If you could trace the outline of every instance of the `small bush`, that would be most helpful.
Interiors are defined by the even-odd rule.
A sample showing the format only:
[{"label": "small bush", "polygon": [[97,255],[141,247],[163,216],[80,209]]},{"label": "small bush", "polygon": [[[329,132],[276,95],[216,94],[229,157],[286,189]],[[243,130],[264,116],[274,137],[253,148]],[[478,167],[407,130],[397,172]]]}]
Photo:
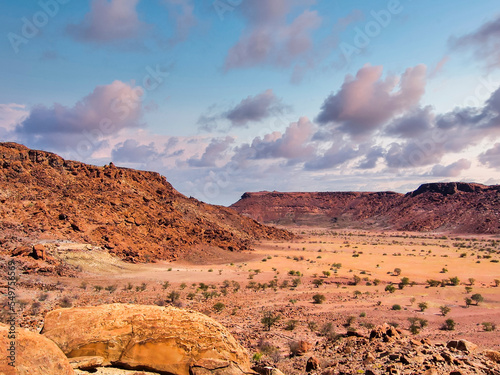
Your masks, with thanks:
[{"label": "small bush", "polygon": [[111,285],[109,286],[108,286],[104,289],[107,290],[110,294],[116,291],[117,287],[116,285]]},{"label": "small bush", "polygon": [[455,326],[456,324],[453,319],[447,319],[441,328],[442,330],[446,330],[451,331],[455,329]]},{"label": "small bush", "polygon": [[492,322],[482,322],[483,330],[488,332],[495,331],[496,329],[496,324]]},{"label": "small bush", "polygon": [[428,304],[425,302],[420,302],[418,305],[418,306],[422,312],[426,310],[428,308]]},{"label": "small bush", "polygon": [[270,331],[271,327],[278,322],[281,318],[281,316],[271,311],[265,311],[261,320],[262,325],[263,324],[266,331]]},{"label": "small bush", "polygon": [[320,335],[325,337],[328,341],[332,342],[336,342],[341,336],[336,333],[334,329],[333,324],[329,322],[323,325],[320,330]]},{"label": "small bush", "polygon": [[62,308],[68,308],[72,307],[72,303],[71,299],[68,296],[64,296],[59,302],[59,306]]},{"label": "small bush", "polygon": [[317,323],[313,321],[308,321],[307,324],[308,327],[311,332],[315,332],[317,329]]},{"label": "small bush", "polygon": [[313,296],[313,300],[315,304],[322,304],[326,299],[326,297],[322,294],[316,294]]},{"label": "small bush", "polygon": [[449,307],[445,306],[441,306],[440,309],[442,315],[445,316],[452,310]]},{"label": "small bush", "polygon": [[253,355],[252,360],[255,362],[259,362],[263,356],[265,354],[258,352]]},{"label": "small bush", "polygon": [[479,305],[479,303],[484,301],[484,299],[481,294],[475,294],[471,296],[471,298],[475,303],[476,301],[476,305]]},{"label": "small bush", "polygon": [[292,331],[295,329],[298,323],[298,321],[293,319],[288,321],[287,322],[285,326],[285,330]]},{"label": "small bush", "polygon": [[312,282],[315,287],[319,288],[319,286],[323,285],[324,282],[323,279],[314,279]]},{"label": "small bush", "polygon": [[180,296],[180,293],[176,291],[173,291],[168,294],[168,298],[172,304],[179,300]]},{"label": "small bush", "polygon": [[412,318],[408,318],[410,325],[409,329],[412,334],[418,334],[421,330],[422,329],[427,326],[428,322],[427,320],[415,317],[410,317]]},{"label": "small bush", "polygon": [[385,291],[388,291],[390,293],[394,293],[396,289],[393,284],[389,284],[385,287]]},{"label": "small bush", "polygon": [[402,309],[400,305],[398,304],[394,304],[391,309],[394,310],[400,310]]},{"label": "small bush", "polygon": [[221,302],[217,302],[213,307],[215,311],[219,313],[220,312],[224,310],[225,306],[225,304]]}]

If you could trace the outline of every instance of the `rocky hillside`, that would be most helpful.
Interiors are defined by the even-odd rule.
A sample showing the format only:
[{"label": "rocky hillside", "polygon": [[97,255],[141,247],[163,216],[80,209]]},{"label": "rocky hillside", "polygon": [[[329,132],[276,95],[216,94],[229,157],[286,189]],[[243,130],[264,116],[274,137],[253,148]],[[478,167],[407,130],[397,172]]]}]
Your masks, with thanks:
[{"label": "rocky hillside", "polygon": [[391,192],[314,192],[292,193],[270,192],[245,193],[240,200],[231,206],[238,212],[261,222],[288,225],[315,225],[338,228],[388,229],[414,231],[440,231],[460,233],[491,234],[500,234],[500,186],[486,186],[481,184],[453,182],[424,184],[414,191],[406,194]]},{"label": "rocky hillside", "polygon": [[72,241],[100,246],[128,261],[173,260],[192,250],[213,251],[220,249],[235,251],[248,249],[252,240],[265,239],[286,239],[292,236],[289,232],[265,226],[226,207],[209,205],[192,198],[188,198],[177,192],[161,174],[116,167],[112,164],[102,167],[66,160],[52,153],[29,149],[16,143],[0,143],[0,244],[3,250],[11,251],[16,247],[41,241]]}]

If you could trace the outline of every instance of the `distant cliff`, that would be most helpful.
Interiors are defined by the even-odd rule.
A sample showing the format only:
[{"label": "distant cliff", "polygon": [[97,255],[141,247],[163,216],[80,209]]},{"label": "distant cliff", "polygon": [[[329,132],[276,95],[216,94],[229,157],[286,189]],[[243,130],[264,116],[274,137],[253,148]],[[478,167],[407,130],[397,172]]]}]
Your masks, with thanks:
[{"label": "distant cliff", "polygon": [[235,210],[260,222],[287,225],[304,225],[343,228],[382,229],[414,231],[437,231],[478,234],[500,234],[500,185],[489,186],[473,183],[451,182],[449,183],[430,183],[421,185],[417,190],[404,194],[392,192],[296,192],[292,193],[268,192],[245,193],[240,200],[231,206]]}]

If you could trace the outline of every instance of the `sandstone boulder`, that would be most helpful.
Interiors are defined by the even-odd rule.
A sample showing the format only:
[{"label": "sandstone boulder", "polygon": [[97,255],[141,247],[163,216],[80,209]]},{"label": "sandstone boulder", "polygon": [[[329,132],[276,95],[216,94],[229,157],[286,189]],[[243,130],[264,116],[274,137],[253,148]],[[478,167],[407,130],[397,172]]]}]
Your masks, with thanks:
[{"label": "sandstone boulder", "polygon": [[[251,372],[247,353],[243,347],[239,345],[227,329],[212,319],[200,313],[168,307],[116,304],[88,307],[55,310],[47,314],[42,333],[56,343],[69,358],[91,356],[104,357],[104,365],[148,370],[183,375],[189,375],[191,367],[197,368],[196,373],[204,373],[203,368],[212,373],[237,374]],[[224,368],[224,372],[215,370]]]},{"label": "sandstone boulder", "polygon": [[447,348],[451,348],[467,352],[472,352],[476,350],[477,349],[477,345],[467,340],[452,340],[447,343]]},{"label": "sandstone boulder", "polygon": [[64,354],[56,344],[42,335],[17,327],[16,328],[15,351],[15,369],[9,365],[13,358],[9,358],[10,354],[6,349],[10,347],[13,340],[9,337],[9,326],[4,324],[0,324],[0,345],[2,349],[0,352],[0,373],[22,375],[74,375],[74,372],[68,360]]},{"label": "sandstone boulder", "polygon": [[310,372],[314,370],[318,370],[320,366],[319,360],[318,359],[314,357],[310,357],[307,361],[306,366],[306,372]]},{"label": "sandstone boulder", "polygon": [[484,353],[486,357],[493,361],[497,363],[500,363],[500,352],[492,350],[486,350]]}]

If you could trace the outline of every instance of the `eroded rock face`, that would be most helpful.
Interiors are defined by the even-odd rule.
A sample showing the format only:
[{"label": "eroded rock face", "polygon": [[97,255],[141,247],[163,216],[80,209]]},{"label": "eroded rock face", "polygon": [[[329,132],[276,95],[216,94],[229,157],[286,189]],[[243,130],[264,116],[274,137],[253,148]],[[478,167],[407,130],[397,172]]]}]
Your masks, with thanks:
[{"label": "eroded rock face", "polygon": [[0,351],[0,374],[33,375],[73,375],[74,372],[68,360],[64,354],[55,343],[42,335],[18,327],[16,328],[15,363],[15,369],[8,364],[13,360],[6,350],[10,345],[12,339],[8,337],[9,330],[9,326],[0,323],[0,345],[2,349]]},{"label": "eroded rock face", "polygon": [[55,310],[47,314],[42,333],[55,342],[69,358],[93,356],[103,357],[105,365],[148,370],[183,375],[188,375],[191,367],[196,367],[196,374],[204,370],[203,363],[219,364],[209,371],[217,373],[224,368],[224,375],[241,374],[250,371],[250,365],[246,351],[223,326],[212,319],[200,313],[169,307],[113,304],[101,306]]},{"label": "eroded rock face", "polygon": [[476,233],[495,234],[500,233],[498,214],[500,207],[500,185],[490,186],[472,183],[451,182],[424,184],[414,191],[406,194],[391,192],[266,192],[245,193],[238,202],[234,203],[231,207],[243,215],[251,217],[261,222],[285,225],[304,225],[345,228],[360,228],[371,229],[378,228],[415,231],[428,231],[437,230],[461,233]]},{"label": "eroded rock face", "polygon": [[[132,262],[178,259],[197,248],[236,251],[249,249],[252,242],[258,239],[289,239],[294,236],[286,231],[264,226],[225,207],[210,205],[180,194],[164,177],[157,173],[116,167],[112,164],[102,167],[66,160],[52,153],[29,149],[16,143],[0,143],[0,228],[0,232],[6,236],[16,236],[4,246],[12,255],[27,256],[45,262],[47,255],[42,245],[32,250],[21,247],[36,242],[38,238],[64,240],[80,243],[87,243],[104,248],[123,259]],[[26,237],[27,241],[16,238]]]}]

